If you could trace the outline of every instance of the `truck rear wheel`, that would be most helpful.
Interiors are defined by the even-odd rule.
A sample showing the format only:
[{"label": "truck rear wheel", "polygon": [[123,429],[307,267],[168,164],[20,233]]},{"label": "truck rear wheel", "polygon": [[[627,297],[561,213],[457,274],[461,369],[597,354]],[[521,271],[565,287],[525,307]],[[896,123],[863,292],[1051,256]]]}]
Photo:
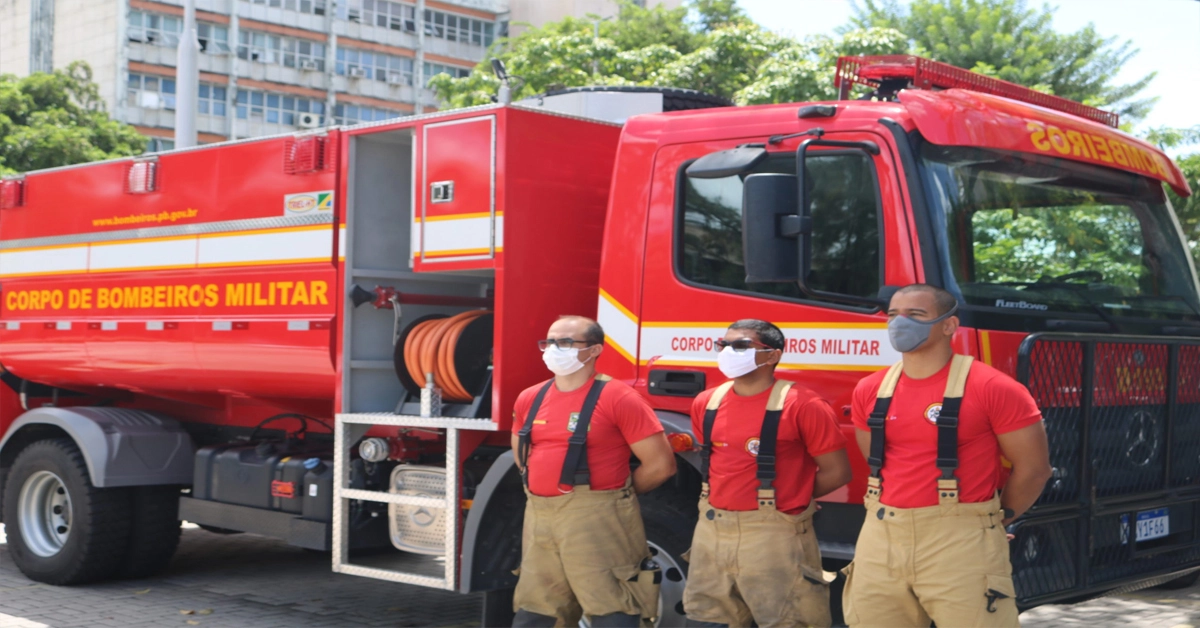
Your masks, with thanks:
[{"label": "truck rear wheel", "polygon": [[131,528],[130,544],[118,576],[129,578],[142,578],[157,574],[168,566],[179,544],[181,532],[178,510],[180,492],[178,486],[142,486],[132,489]]},{"label": "truck rear wheel", "polygon": [[23,574],[36,581],[57,585],[75,584],[97,580],[110,576],[122,565],[130,539],[130,490],[125,488],[101,489],[93,486],[82,454],[71,439],[62,438],[36,441],[18,455],[8,475],[3,504],[8,542],[13,561]]},{"label": "truck rear wheel", "polygon": [[681,557],[688,550],[697,519],[695,502],[676,491],[670,486],[666,486],[639,497],[648,542],[651,552],[661,568],[663,576],[660,587],[659,616],[655,626],[666,628],[686,625],[683,603],[683,591],[686,584],[687,564]]}]

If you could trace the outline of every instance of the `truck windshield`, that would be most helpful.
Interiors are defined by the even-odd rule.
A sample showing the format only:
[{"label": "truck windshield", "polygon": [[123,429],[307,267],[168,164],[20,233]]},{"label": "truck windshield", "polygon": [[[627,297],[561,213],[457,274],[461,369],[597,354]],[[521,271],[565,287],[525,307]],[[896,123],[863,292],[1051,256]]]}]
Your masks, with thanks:
[{"label": "truck windshield", "polygon": [[1200,307],[1193,270],[1159,183],[1114,170],[1039,156],[923,143],[919,150],[923,182],[930,204],[943,265],[949,269],[959,297],[969,306],[996,314],[1019,314],[1024,321],[1020,329],[1035,329],[1031,319],[1042,317],[1098,317],[1125,331],[1139,320],[1200,321]]}]

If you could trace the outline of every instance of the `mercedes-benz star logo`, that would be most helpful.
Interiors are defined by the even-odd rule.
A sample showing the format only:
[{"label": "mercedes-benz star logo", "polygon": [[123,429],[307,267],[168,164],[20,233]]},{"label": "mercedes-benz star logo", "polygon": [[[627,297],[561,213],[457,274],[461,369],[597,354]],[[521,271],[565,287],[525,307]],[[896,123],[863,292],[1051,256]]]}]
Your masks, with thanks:
[{"label": "mercedes-benz star logo", "polygon": [[1150,464],[1157,458],[1161,445],[1161,441],[1158,428],[1158,421],[1154,414],[1145,410],[1138,410],[1131,415],[1125,437],[1125,446],[1124,455],[1131,464],[1136,467],[1144,467]]}]

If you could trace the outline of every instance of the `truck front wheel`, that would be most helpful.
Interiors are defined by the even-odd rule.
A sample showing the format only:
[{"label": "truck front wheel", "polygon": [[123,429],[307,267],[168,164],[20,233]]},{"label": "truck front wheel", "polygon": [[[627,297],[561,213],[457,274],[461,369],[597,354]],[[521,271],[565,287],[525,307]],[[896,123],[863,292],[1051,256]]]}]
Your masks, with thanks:
[{"label": "truck front wheel", "polygon": [[19,454],[10,470],[4,494],[3,510],[9,547],[13,561],[22,573],[33,580],[55,585],[76,584],[106,578],[123,563],[130,539],[130,491],[124,488],[102,489],[93,486],[82,454],[70,438],[36,441]]}]

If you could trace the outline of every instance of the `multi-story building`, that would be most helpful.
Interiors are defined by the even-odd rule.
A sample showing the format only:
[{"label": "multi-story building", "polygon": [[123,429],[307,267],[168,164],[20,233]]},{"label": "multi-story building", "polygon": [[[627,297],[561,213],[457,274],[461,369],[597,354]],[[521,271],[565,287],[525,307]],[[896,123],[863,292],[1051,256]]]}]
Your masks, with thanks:
[{"label": "multi-story building", "polygon": [[[382,119],[436,109],[436,96],[423,86],[437,73],[465,76],[484,57],[489,46],[506,31],[507,0],[196,0],[200,79],[197,128],[201,143],[294,131],[298,129]],[[111,114],[151,138],[150,151],[173,148],[177,49],[183,21],[183,0],[0,0],[0,72],[21,75],[63,67],[75,60],[87,60]]]},{"label": "multi-story building", "polygon": [[[507,34],[508,25],[537,25],[569,16],[608,19],[616,15],[619,0],[196,0],[200,79],[197,127],[200,143],[289,132],[305,128],[378,120],[436,109],[436,95],[423,87],[436,73],[467,76],[495,41]],[[183,0],[0,0],[0,73],[21,75],[60,68],[76,60],[87,60],[112,117],[133,125],[150,139],[148,151],[174,148],[176,56],[183,20]],[[682,0],[634,0],[642,6],[679,6]]]}]

